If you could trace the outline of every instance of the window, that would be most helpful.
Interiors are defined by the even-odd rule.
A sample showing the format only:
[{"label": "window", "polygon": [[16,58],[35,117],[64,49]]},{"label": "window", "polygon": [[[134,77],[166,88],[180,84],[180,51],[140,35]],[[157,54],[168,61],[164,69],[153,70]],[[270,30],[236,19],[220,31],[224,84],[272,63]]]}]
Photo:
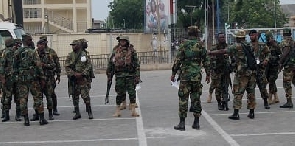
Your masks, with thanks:
[{"label": "window", "polygon": [[13,38],[12,37],[11,33],[7,30],[0,30],[0,48],[3,49],[5,48],[5,40],[9,38]]},{"label": "window", "polygon": [[40,8],[25,8],[23,9],[24,13],[24,18],[42,18],[42,9]]},{"label": "window", "polygon": [[23,3],[25,5],[32,5],[41,4],[41,0],[24,0]]}]

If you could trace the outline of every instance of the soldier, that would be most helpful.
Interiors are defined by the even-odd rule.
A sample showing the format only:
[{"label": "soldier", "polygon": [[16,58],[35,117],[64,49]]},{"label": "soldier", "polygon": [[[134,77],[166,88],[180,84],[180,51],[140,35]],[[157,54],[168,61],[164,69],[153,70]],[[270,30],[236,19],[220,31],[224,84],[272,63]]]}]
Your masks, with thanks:
[{"label": "soldier", "polygon": [[40,125],[44,125],[48,123],[44,118],[44,109],[42,95],[41,87],[44,87],[45,83],[45,77],[42,68],[40,59],[36,50],[34,50],[30,47],[28,47],[32,45],[32,37],[28,34],[24,34],[22,37],[23,47],[20,48],[15,52],[14,69],[17,74],[18,78],[18,84],[17,82],[18,87],[18,91],[20,98],[20,105],[22,116],[24,116],[24,121],[25,119],[24,125],[26,126],[30,126],[30,124],[28,116],[28,105],[27,107],[28,97],[29,91],[30,91],[33,97],[34,103],[34,107],[35,111],[39,116],[39,121]]},{"label": "soldier", "polygon": [[1,77],[5,78],[4,79],[3,84],[3,104],[5,112],[5,116],[2,122],[6,122],[6,121],[10,120],[9,113],[9,111],[11,108],[12,95],[14,95],[14,100],[16,104],[16,111],[15,120],[17,121],[21,121],[20,115],[21,113],[20,107],[19,96],[17,92],[16,91],[16,78],[15,74],[13,70],[13,60],[14,52],[16,51],[17,47],[15,40],[11,39],[7,39],[5,42],[5,45],[6,47],[2,54],[2,58],[1,62],[0,71]]},{"label": "soldier", "polygon": [[284,68],[283,73],[283,85],[286,95],[287,103],[283,104],[285,105],[280,106],[280,108],[293,108],[292,97],[292,88],[291,84],[295,85],[295,77],[294,79],[295,73],[295,45],[293,39],[292,41],[291,33],[291,29],[286,28],[286,29],[283,30],[284,41],[282,43],[282,54],[280,58],[279,65],[280,63],[280,71],[283,67]]},{"label": "soldier", "polygon": [[[218,55],[216,56],[212,56],[210,60],[210,65],[211,69],[210,74],[211,72],[210,78],[211,76],[212,81],[210,85],[210,89],[213,91],[212,89],[216,88],[215,94],[217,102],[218,102],[218,109],[221,110],[228,110],[227,103],[228,97],[222,97],[224,96],[228,96],[228,86],[230,81],[229,70],[229,57],[226,55]],[[212,50],[217,50],[224,49],[228,46],[227,45],[225,41],[225,37],[224,33],[219,33],[218,36],[218,44],[214,46],[213,46]],[[210,93],[209,98],[210,97],[212,97],[212,93],[209,92]]]},{"label": "soldier", "polygon": [[[47,103],[47,107],[49,114],[49,120],[54,120],[53,115],[53,103],[52,98],[54,90],[54,86],[52,85],[56,84],[53,82],[56,82],[54,78],[54,70],[56,66],[54,62],[53,57],[50,53],[48,49],[47,51],[45,48],[46,41],[42,39],[40,39],[37,43],[37,51],[39,55],[41,62],[42,67],[45,77],[45,79],[46,83],[44,88],[42,88],[42,95],[43,93],[46,97]],[[35,117],[35,118],[32,119],[32,121],[38,120],[37,116],[38,117],[36,112]]]},{"label": "soldier", "polygon": [[[48,48],[47,42],[48,44],[47,37],[48,36],[41,36],[39,39],[45,40],[45,50],[47,53],[48,51],[51,57],[52,55],[54,62],[55,66],[54,71],[55,75],[54,74],[53,79],[49,79],[52,80],[56,80],[53,82],[52,81],[53,91],[52,99],[53,103],[53,115],[61,115],[58,113],[57,106],[57,96],[55,92],[56,85],[56,81],[59,84],[60,82],[61,67],[60,65],[59,58],[57,54],[54,49],[53,49],[49,47]],[[54,76],[56,75],[56,78],[54,79]]]},{"label": "soldier", "polygon": [[73,52],[69,53],[66,59],[65,64],[65,68],[67,75],[69,79],[69,85],[68,89],[70,94],[73,98],[73,103],[75,110],[75,115],[72,120],[76,120],[82,117],[81,116],[79,109],[79,95],[81,95],[81,97],[86,105],[86,110],[88,113],[89,119],[93,119],[93,118],[90,99],[89,92],[89,83],[87,79],[89,78],[91,69],[92,68],[91,63],[90,57],[82,50],[81,42],[77,40],[74,40],[70,45],[72,46]]},{"label": "soldier", "polygon": [[250,111],[248,115],[249,118],[254,119],[255,115],[254,114],[255,104],[256,106],[255,99],[255,92],[256,80],[255,76],[256,70],[256,64],[255,60],[254,53],[249,45],[245,43],[245,31],[241,30],[239,30],[236,35],[236,43],[226,49],[220,50],[211,51],[210,50],[209,55],[213,55],[222,54],[228,53],[228,55],[233,56],[236,60],[236,67],[235,71],[236,71],[233,83],[233,95],[234,93],[233,106],[234,110],[233,115],[229,116],[229,119],[235,120],[239,120],[240,119],[239,114],[239,109],[241,109],[242,103],[242,98],[246,89],[247,93],[248,103],[247,108],[251,110]]},{"label": "soldier", "polygon": [[200,129],[199,122],[199,118],[201,115],[202,108],[201,105],[200,97],[202,93],[202,83],[201,85],[202,75],[201,71],[202,67],[201,64],[205,65],[205,70],[207,75],[206,78],[207,83],[210,83],[210,78],[209,59],[206,55],[207,52],[203,45],[197,38],[199,31],[198,26],[190,26],[188,29],[188,35],[189,37],[180,47],[174,62],[172,69],[171,81],[174,82],[175,80],[175,76],[180,69],[180,83],[178,92],[179,100],[179,113],[180,121],[178,125],[173,127],[176,130],[185,131],[185,118],[187,117],[188,105],[188,99],[190,95],[192,105],[191,112],[193,112],[194,117],[194,121],[192,127],[194,129]]},{"label": "soldier", "polygon": [[126,91],[128,92],[129,96],[130,103],[131,109],[131,114],[134,118],[139,116],[135,110],[136,102],[136,93],[135,89],[136,85],[140,82],[140,65],[137,56],[136,50],[135,50],[133,45],[129,43],[129,37],[127,36],[120,36],[119,41],[119,45],[115,48],[114,49],[109,60],[109,62],[107,68],[106,73],[108,80],[108,82],[112,80],[112,75],[115,75],[116,84],[115,85],[115,91],[117,92],[116,103],[117,105],[115,113],[113,116],[115,117],[119,117],[121,116],[120,109],[120,105],[124,100],[126,97]]},{"label": "soldier", "polygon": [[256,75],[256,82],[259,88],[261,95],[261,96],[264,101],[264,108],[266,109],[270,109],[268,102],[269,95],[266,88],[267,82],[266,73],[265,75],[267,64],[268,64],[270,52],[269,49],[265,43],[259,43],[258,40],[258,34],[256,30],[251,30],[249,33],[249,34],[251,41],[251,46],[254,50],[254,54],[256,59],[257,66]]},{"label": "soldier", "polygon": [[[279,63],[281,52],[281,50],[279,46],[275,40],[274,41],[273,35],[272,33],[268,31],[266,34],[266,36],[267,46],[268,46],[270,50],[270,54],[269,61],[266,72],[266,76],[269,83],[269,99],[268,103],[270,104],[275,103],[279,103],[279,98],[278,98],[276,82],[275,81],[277,80],[279,72]],[[274,98],[272,101],[272,97],[274,96]]]}]

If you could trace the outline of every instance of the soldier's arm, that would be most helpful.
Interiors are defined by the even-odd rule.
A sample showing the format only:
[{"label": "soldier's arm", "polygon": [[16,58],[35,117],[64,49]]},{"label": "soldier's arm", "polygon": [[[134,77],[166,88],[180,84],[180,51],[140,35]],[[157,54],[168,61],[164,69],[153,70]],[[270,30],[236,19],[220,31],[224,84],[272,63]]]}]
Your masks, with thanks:
[{"label": "soldier's arm", "polygon": [[86,54],[87,60],[86,61],[86,65],[83,71],[81,72],[83,76],[87,76],[91,75],[89,74],[92,68],[91,58],[87,55]]},{"label": "soldier's arm", "polygon": [[108,78],[112,78],[114,71],[115,67],[114,69],[113,57],[114,59],[114,54],[113,52],[110,56],[109,60],[108,61],[107,67],[106,74]]},{"label": "soldier's arm", "polygon": [[179,50],[175,59],[174,58],[174,63],[172,69],[172,75],[176,75],[178,70],[180,70],[181,65],[184,58],[184,52],[183,51],[184,47],[182,46]]},{"label": "soldier's arm", "polygon": [[135,50],[133,55],[134,59],[134,65],[136,73],[135,72],[136,76],[136,77],[140,78],[140,64],[137,53]]},{"label": "soldier's arm", "polygon": [[205,69],[205,71],[208,77],[209,75],[210,77],[210,58],[207,54],[207,50],[204,48],[201,49],[202,53],[201,51],[202,57],[202,63]]},{"label": "soldier's arm", "polygon": [[72,64],[71,63],[72,57],[71,59],[71,54],[70,54],[66,57],[65,64],[65,70],[68,76],[73,76],[75,73],[73,69],[71,67]]},{"label": "soldier's arm", "polygon": [[41,59],[40,59],[38,54],[37,51],[34,51],[32,55],[33,57],[33,59],[37,73],[37,76],[41,79],[45,79],[45,76],[42,68]]},{"label": "soldier's arm", "polygon": [[5,74],[5,64],[6,60],[5,62],[6,54],[5,55],[6,51],[4,50],[2,54],[1,53],[2,57],[0,57],[0,76],[4,76]]},{"label": "soldier's arm", "polygon": [[54,58],[53,59],[55,66],[55,71],[57,76],[60,76],[61,72],[61,68],[58,55],[57,54],[55,51],[56,50],[51,49],[50,55]]},{"label": "soldier's arm", "polygon": [[270,54],[270,50],[268,46],[266,45],[264,45],[264,47],[263,51],[265,55],[265,57],[264,61],[267,62],[269,61]]},{"label": "soldier's arm", "polygon": [[287,57],[287,55],[288,55],[290,51],[290,47],[284,47],[282,50],[282,55],[281,55],[279,63],[282,64],[286,61]]}]

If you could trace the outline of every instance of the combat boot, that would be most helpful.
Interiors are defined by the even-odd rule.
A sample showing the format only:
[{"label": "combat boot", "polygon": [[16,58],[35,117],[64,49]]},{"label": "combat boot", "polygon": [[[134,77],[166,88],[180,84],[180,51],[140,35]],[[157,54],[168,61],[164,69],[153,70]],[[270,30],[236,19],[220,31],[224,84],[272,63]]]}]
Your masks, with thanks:
[{"label": "combat boot", "polygon": [[122,103],[122,106],[120,106],[120,110],[122,110],[126,109],[126,101],[125,99]]},{"label": "combat boot", "polygon": [[35,110],[35,114],[33,114],[33,118],[29,120],[32,121],[38,121],[39,119],[39,115],[37,110]]},{"label": "combat boot", "polygon": [[15,118],[16,121],[21,121],[22,120],[21,117],[21,110],[20,109],[16,109],[16,113]]},{"label": "combat boot", "polygon": [[192,127],[194,129],[199,130],[200,129],[199,122],[199,117],[195,117],[194,120]]},{"label": "combat boot", "polygon": [[136,112],[135,107],[135,103],[132,103],[131,106],[131,113],[132,117],[139,117],[140,115]]},{"label": "combat boot", "polygon": [[79,106],[75,106],[75,117],[74,115],[73,120],[76,120],[82,117],[81,116],[79,109]]},{"label": "combat boot", "polygon": [[49,120],[54,120],[53,114],[53,110],[52,109],[48,109],[49,115]]},{"label": "combat boot", "polygon": [[207,100],[207,103],[211,103],[212,101],[212,93],[209,93]]},{"label": "combat boot", "polygon": [[287,98],[287,103],[283,104],[285,105],[280,106],[280,108],[293,108],[292,98],[291,100],[291,98]]},{"label": "combat boot", "polygon": [[56,116],[60,115],[56,107],[55,109],[54,107],[53,111],[53,115],[58,115]]},{"label": "combat boot", "polygon": [[176,130],[185,131],[185,117],[180,117],[180,121],[178,125],[176,126],[174,126],[175,131]]},{"label": "combat boot", "polygon": [[24,126],[30,126],[30,121],[27,113],[24,117]]},{"label": "combat boot", "polygon": [[218,101],[218,109],[220,110],[224,110],[224,107],[222,103],[220,102],[222,101]]},{"label": "combat boot", "polygon": [[47,120],[44,119],[44,113],[39,114],[40,117],[38,118],[40,119],[39,122],[40,125],[44,125],[48,124]]},{"label": "combat boot", "polygon": [[273,94],[275,95],[274,96],[273,103],[279,103],[280,102],[278,96],[277,92]]},{"label": "combat boot", "polygon": [[269,105],[273,104],[274,103],[272,97],[273,94],[271,93],[269,93],[268,101]]},{"label": "combat boot", "polygon": [[3,108],[2,111],[1,119],[2,118],[6,117],[5,116],[5,113]]},{"label": "combat boot", "polygon": [[93,119],[93,117],[92,110],[90,105],[86,105],[86,110],[88,113],[89,119]]},{"label": "combat boot", "polygon": [[233,115],[232,115],[227,118],[234,120],[240,120],[239,113],[239,109],[234,109]]},{"label": "combat boot", "polygon": [[264,108],[266,109],[270,109],[270,107],[268,103],[268,98],[263,98],[264,102]]},{"label": "combat boot", "polygon": [[255,118],[254,109],[250,109],[249,114],[246,116],[249,117],[250,119],[254,119]]},{"label": "combat boot", "polygon": [[10,110],[5,110],[4,113],[4,119],[3,117],[2,122],[5,122],[10,120],[9,111]]},{"label": "combat boot", "polygon": [[114,113],[113,117],[120,117],[121,116],[120,109],[120,105],[117,105],[116,108],[115,115]]},{"label": "combat boot", "polygon": [[138,105],[135,101],[135,108],[138,108]]}]

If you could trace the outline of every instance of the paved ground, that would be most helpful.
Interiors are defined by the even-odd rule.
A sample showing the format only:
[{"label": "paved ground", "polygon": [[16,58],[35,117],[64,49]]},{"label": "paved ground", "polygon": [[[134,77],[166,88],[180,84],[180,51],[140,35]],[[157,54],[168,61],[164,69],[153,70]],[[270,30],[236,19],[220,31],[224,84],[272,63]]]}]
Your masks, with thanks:
[{"label": "paved ground", "polygon": [[[141,77],[143,81],[141,88],[138,92],[138,102],[139,106],[138,111],[142,117],[135,118],[131,117],[129,110],[124,110],[121,118],[112,118],[115,108],[114,103],[115,94],[112,87],[110,105],[104,105],[104,99],[106,88],[106,79],[105,75],[96,75],[91,92],[91,97],[94,115],[94,119],[89,121],[84,104],[80,103],[82,119],[75,121],[72,120],[73,112],[72,103],[67,94],[67,81],[64,75],[61,84],[59,84],[57,89],[59,110],[62,115],[56,116],[54,121],[49,121],[49,125],[41,126],[36,122],[32,122],[30,127],[23,126],[23,122],[15,122],[13,117],[15,112],[12,109],[11,115],[12,121],[5,123],[0,123],[0,146],[79,146],[83,145],[88,146],[165,146],[176,146],[180,145],[189,146],[203,145],[210,146],[251,146],[263,145],[272,146],[286,146],[293,145],[294,141],[295,129],[294,123],[295,119],[295,111],[292,109],[280,109],[278,104],[272,105],[270,110],[264,110],[259,90],[256,90],[257,102],[256,118],[252,120],[246,117],[247,112],[246,108],[246,98],[243,102],[243,108],[240,115],[241,121],[232,121],[227,118],[234,110],[226,111],[219,111],[215,99],[213,103],[205,103],[208,92],[208,85],[204,83],[202,99],[204,111],[200,121],[201,129],[197,130],[190,129],[193,121],[193,117],[190,113],[186,121],[186,131],[177,131],[173,129],[173,126],[178,123],[178,104],[177,89],[171,86],[169,82],[171,71],[147,71],[142,73]],[[282,76],[277,81],[279,88],[280,101],[285,102],[284,93],[282,86]],[[29,99],[30,107],[32,107],[32,98]],[[34,113],[30,108],[30,117]],[[48,118],[47,111],[46,112],[46,118]]]}]

